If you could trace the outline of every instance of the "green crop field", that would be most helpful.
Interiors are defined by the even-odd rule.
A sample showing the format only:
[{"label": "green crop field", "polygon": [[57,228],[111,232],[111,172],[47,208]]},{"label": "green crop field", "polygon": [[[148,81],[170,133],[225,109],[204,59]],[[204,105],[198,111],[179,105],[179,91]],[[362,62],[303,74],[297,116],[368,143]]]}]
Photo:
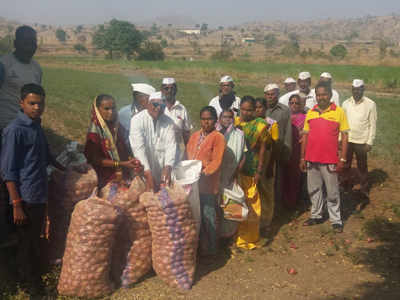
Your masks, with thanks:
[{"label": "green crop field", "polygon": [[[77,140],[83,143],[89,120],[89,114],[90,106],[95,96],[101,93],[107,93],[116,97],[118,108],[131,102],[130,82],[148,82],[156,87],[160,86],[160,78],[151,78],[140,76],[125,76],[125,75],[83,71],[64,68],[57,68],[45,67],[44,72],[44,84],[47,94],[47,113],[44,117],[44,125],[49,128],[58,150],[63,143],[69,140]],[[378,103],[378,126],[376,144],[372,154],[381,158],[400,162],[400,117],[400,100],[393,98],[378,98],[373,94],[367,94]],[[198,113],[203,105],[207,105],[209,100],[217,93],[215,83],[197,83],[195,75],[190,81],[178,83],[178,99],[185,104],[196,126],[198,126]],[[248,94],[255,96],[262,96],[263,83],[257,86],[243,86],[238,84],[236,88],[237,94],[241,96]],[[344,98],[349,95],[349,91],[343,91]]]}]

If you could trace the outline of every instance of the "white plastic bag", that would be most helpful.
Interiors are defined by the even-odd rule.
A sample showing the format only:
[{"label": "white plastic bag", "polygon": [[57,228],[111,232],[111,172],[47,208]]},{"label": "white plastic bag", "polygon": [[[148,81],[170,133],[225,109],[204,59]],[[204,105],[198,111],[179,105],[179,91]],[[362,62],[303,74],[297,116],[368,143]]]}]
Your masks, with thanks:
[{"label": "white plastic bag", "polygon": [[198,185],[198,181],[200,178],[202,166],[202,162],[198,160],[185,160],[178,163],[175,167],[172,172],[172,179],[174,183],[180,185],[188,195],[188,201],[191,207],[193,217],[196,222],[196,231],[198,236],[200,230],[201,218],[200,201]]},{"label": "white plastic bag", "polygon": [[239,222],[247,220],[248,213],[249,211],[245,199],[245,195],[242,189],[237,182],[233,182],[232,188],[225,188],[223,195],[223,204],[222,206],[224,214],[224,218],[228,220],[237,221]]}]

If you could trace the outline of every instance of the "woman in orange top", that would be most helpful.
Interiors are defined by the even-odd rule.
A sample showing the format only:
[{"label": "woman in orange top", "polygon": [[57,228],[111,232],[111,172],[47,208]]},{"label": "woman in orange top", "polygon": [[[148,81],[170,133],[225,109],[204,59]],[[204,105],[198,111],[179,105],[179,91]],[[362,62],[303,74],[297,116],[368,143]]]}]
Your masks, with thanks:
[{"label": "woman in orange top", "polygon": [[200,111],[201,127],[202,129],[192,134],[187,145],[186,152],[187,158],[191,160],[202,160],[202,173],[199,182],[199,186],[201,210],[202,217],[200,233],[200,255],[205,256],[213,256],[217,254],[217,213],[219,206],[217,195],[219,191],[220,173],[224,153],[226,145],[224,136],[215,129],[217,118],[217,112],[212,106],[206,106]]}]

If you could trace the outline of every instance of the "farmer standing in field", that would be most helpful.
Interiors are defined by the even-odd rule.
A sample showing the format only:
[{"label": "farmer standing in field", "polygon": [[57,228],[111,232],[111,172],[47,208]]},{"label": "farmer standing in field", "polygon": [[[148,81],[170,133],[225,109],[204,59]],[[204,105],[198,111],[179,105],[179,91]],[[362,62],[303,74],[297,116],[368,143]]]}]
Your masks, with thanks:
[{"label": "farmer standing in field", "polygon": [[376,128],[377,112],[375,102],[364,96],[364,91],[365,89],[363,80],[355,79],[352,84],[352,97],[343,102],[343,107],[348,119],[350,128],[349,139],[349,144],[347,154],[347,171],[350,171],[353,155],[355,154],[357,161],[357,166],[360,178],[360,187],[357,186],[353,189],[360,189],[363,193],[368,194],[368,175],[367,154],[372,148],[376,133]]},{"label": "farmer standing in field", "polygon": [[282,191],[282,177],[283,171],[290,157],[292,149],[292,132],[290,112],[288,107],[278,102],[279,98],[279,86],[276,84],[267,84],[264,89],[264,96],[267,102],[266,116],[274,120],[278,123],[278,128],[279,132],[278,141],[273,144],[272,155],[271,159],[276,163],[275,172],[275,202],[277,205],[281,203]]},{"label": "farmer standing in field", "polygon": [[130,146],[129,139],[129,135],[130,123],[133,116],[144,109],[145,109],[147,103],[150,95],[155,92],[156,92],[155,88],[148,84],[144,83],[137,83],[135,84],[131,84],[132,89],[133,99],[132,103],[121,108],[118,113],[120,125],[125,129],[126,137],[123,138],[126,140],[126,145]]},{"label": "farmer standing in field", "polygon": [[165,104],[162,99],[161,91],[151,94],[145,109],[132,117],[129,138],[132,151],[135,157],[139,159],[144,168],[144,174],[147,186],[146,189],[148,191],[152,190],[157,191],[160,183],[170,184],[172,167],[175,165],[177,148],[176,137],[174,129],[174,122],[164,114]]},{"label": "farmer standing in field", "polygon": [[209,105],[215,108],[218,116],[219,116],[224,109],[232,109],[235,113],[236,116],[239,112],[240,106],[240,98],[236,96],[233,90],[235,85],[231,76],[225,75],[220,80],[220,84],[219,95],[215,97],[210,101]]},{"label": "farmer standing in field", "polygon": [[[331,74],[327,72],[323,72],[320,76],[320,78],[319,82],[325,82],[332,87],[332,78]],[[336,106],[340,106],[339,93],[334,89],[332,89],[332,95],[331,102],[332,102],[336,104]],[[315,89],[312,90],[315,96]]]},{"label": "farmer standing in field", "polygon": [[162,80],[161,91],[163,100],[165,100],[166,108],[164,112],[166,116],[170,117],[174,122],[174,128],[178,147],[177,156],[176,162],[180,161],[184,152],[181,148],[185,147],[190,137],[190,132],[192,128],[188,112],[183,104],[176,100],[176,95],[178,90],[175,78],[165,78]]},{"label": "farmer standing in field", "polygon": [[300,89],[291,92],[287,94],[288,96],[279,100],[279,102],[287,106],[289,106],[289,97],[294,94],[303,93],[306,95],[305,109],[307,110],[313,108],[317,103],[315,98],[315,94],[311,89],[311,74],[308,72],[301,72],[300,74],[299,72],[297,84],[299,88]]},{"label": "farmer standing in field", "polygon": [[296,81],[294,78],[290,77],[289,77],[285,79],[284,84],[286,92],[286,93],[279,98],[279,103],[283,103],[284,104],[289,102],[289,98],[296,90]]},{"label": "farmer standing in field", "polygon": [[[41,84],[42,76],[42,71],[40,66],[36,61],[32,59],[37,49],[37,35],[35,30],[28,26],[21,26],[16,29],[14,44],[15,52],[0,57],[0,140],[1,138],[3,129],[16,117],[20,108],[19,102],[20,98],[20,92],[23,85],[30,83]],[[0,246],[5,241],[10,230],[10,226],[8,219],[10,218],[11,210],[8,204],[8,194],[4,183],[0,178]]]},{"label": "farmer standing in field", "polygon": [[[330,85],[324,82],[319,82],[316,87],[316,95],[318,104],[308,111],[304,126],[300,160],[300,168],[303,172],[307,172],[308,190],[311,202],[311,217],[302,225],[310,226],[322,223],[324,207],[327,206],[330,220],[334,231],[339,233],[343,231],[343,223],[341,218],[340,205],[340,197],[338,177],[338,173],[342,171],[346,161],[349,128],[344,110],[331,102],[331,98],[332,94]],[[339,131],[341,136],[341,158],[338,157],[339,135]]]}]

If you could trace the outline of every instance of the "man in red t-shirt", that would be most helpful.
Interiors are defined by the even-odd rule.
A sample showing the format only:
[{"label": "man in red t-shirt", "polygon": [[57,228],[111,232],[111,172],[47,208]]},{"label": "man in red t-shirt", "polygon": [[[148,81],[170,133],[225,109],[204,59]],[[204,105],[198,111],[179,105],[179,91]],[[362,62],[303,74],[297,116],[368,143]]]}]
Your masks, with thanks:
[{"label": "man in red t-shirt", "polygon": [[[333,229],[337,232],[343,232],[343,224],[340,212],[340,196],[338,178],[338,173],[343,169],[346,159],[349,127],[344,110],[331,102],[332,92],[331,88],[328,84],[321,82],[315,87],[317,104],[313,108],[308,111],[304,127],[304,135],[301,152],[301,158],[300,167],[303,172],[307,171],[307,176],[308,190],[312,205],[310,218],[302,225],[309,226],[319,224],[323,222],[323,210],[326,202],[329,216]],[[338,158],[339,132],[341,136],[341,158]],[[326,193],[322,190],[325,185]]]}]

